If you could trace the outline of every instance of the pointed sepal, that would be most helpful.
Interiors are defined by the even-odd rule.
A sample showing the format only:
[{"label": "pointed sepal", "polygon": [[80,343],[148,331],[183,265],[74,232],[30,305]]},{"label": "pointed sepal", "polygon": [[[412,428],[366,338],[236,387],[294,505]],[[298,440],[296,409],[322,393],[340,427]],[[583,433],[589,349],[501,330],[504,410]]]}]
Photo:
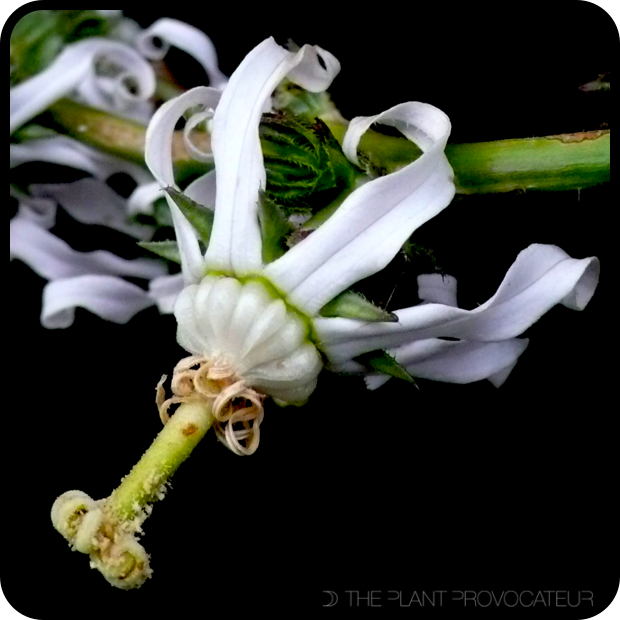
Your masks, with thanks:
[{"label": "pointed sepal", "polygon": [[175,241],[168,240],[164,241],[138,242],[139,246],[169,261],[181,264],[181,258],[178,243]]},{"label": "pointed sepal", "polygon": [[399,379],[412,383],[418,390],[419,388],[415,380],[405,368],[384,350],[376,350],[365,354],[356,358],[356,360],[365,366],[377,372]]},{"label": "pointed sepal", "polygon": [[213,225],[214,214],[212,210],[195,202],[182,192],[172,187],[166,187],[165,191],[178,207],[197,232],[200,239],[205,245],[208,245]]},{"label": "pointed sepal", "polygon": [[320,315],[324,317],[339,317],[371,322],[398,322],[398,317],[393,313],[391,313],[373,304],[360,294],[352,291],[345,291],[327,304],[320,310]]}]

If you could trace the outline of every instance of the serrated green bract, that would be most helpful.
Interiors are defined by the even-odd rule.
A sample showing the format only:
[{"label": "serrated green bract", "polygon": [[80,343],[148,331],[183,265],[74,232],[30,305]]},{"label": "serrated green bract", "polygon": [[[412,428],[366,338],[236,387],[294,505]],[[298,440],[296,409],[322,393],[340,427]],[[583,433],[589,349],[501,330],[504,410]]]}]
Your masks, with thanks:
[{"label": "serrated green bract", "polygon": [[286,238],[291,234],[293,228],[277,205],[272,201],[261,191],[259,194],[258,213],[262,239],[262,252],[263,262],[267,264],[275,260],[284,254],[287,250]]},{"label": "serrated green bract", "polygon": [[181,264],[181,258],[177,241],[155,241],[153,242],[138,242],[138,245],[143,248],[158,255],[159,256],[176,263]]},{"label": "serrated green bract", "polygon": [[182,192],[168,186],[165,190],[192,225],[198,234],[201,241],[207,246],[213,225],[213,220],[214,214],[212,210],[195,202]]},{"label": "serrated green bract", "polygon": [[321,309],[320,315],[324,317],[339,317],[374,322],[398,322],[398,317],[394,314],[386,311],[380,307],[376,306],[359,294],[352,291],[345,291],[332,300]]},{"label": "serrated green bract", "polygon": [[405,368],[384,350],[376,350],[363,355],[356,358],[356,361],[371,369],[381,373],[386,374],[392,377],[404,380],[418,387],[414,379]]},{"label": "serrated green bract", "polygon": [[311,121],[279,114],[265,114],[259,127],[267,179],[266,193],[268,198],[279,205],[288,214],[296,212],[310,214],[315,212],[332,200],[341,191],[347,189],[354,180],[356,172],[343,155],[339,145],[326,125],[318,119]]}]

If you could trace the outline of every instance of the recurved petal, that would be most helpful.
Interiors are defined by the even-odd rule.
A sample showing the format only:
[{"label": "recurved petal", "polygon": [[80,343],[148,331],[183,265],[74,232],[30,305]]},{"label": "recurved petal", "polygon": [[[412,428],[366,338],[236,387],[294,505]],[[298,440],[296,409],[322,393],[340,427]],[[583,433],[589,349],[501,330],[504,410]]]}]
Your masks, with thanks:
[{"label": "recurved petal", "polygon": [[284,256],[265,267],[265,275],[286,294],[291,303],[310,315],[316,314],[326,303],[355,282],[384,268],[414,231],[446,207],[454,195],[453,172],[443,152],[450,130],[449,120],[443,113],[432,106],[420,103],[406,103],[395,107],[380,115],[352,121],[346,140],[351,155],[361,135],[374,121],[395,125],[409,138],[417,142],[425,152],[414,162],[396,172],[364,184],[349,196],[325,224],[292,248]]},{"label": "recurved petal", "polygon": [[129,96],[128,84],[131,80],[131,98],[143,100],[151,97],[155,90],[155,77],[152,67],[135,50],[119,42],[97,37],[68,45],[48,68],[10,90],[10,134],[33,118],[59,99],[79,91],[81,84],[90,84],[97,79],[96,70],[97,63],[106,63],[119,72],[118,90],[124,92]]},{"label": "recurved petal", "polygon": [[213,232],[206,255],[209,269],[242,275],[258,271],[262,265],[261,237],[258,219],[258,191],[265,186],[266,176],[258,130],[260,119],[266,104],[279,82],[297,67],[298,71],[292,75],[306,86],[326,88],[333,76],[332,62],[325,53],[322,66],[318,54],[307,45],[295,54],[287,51],[269,38],[248,54],[231,78],[213,118],[212,144],[217,180],[216,206]]},{"label": "recurved petal", "polygon": [[220,71],[215,46],[209,37],[200,30],[186,23],[171,18],[163,18],[156,21],[141,34],[137,41],[137,48],[147,57],[154,60],[163,60],[171,45],[187,53],[196,59],[205,70],[209,78],[210,85],[221,90],[225,87],[228,80]]},{"label": "recurved petal", "polygon": [[102,275],[84,275],[50,282],[44,287],[42,305],[41,322],[44,327],[52,329],[69,327],[74,321],[76,307],[82,307],[102,318],[114,322],[124,324],[140,311],[152,305],[153,301],[145,290],[118,277]]},{"label": "recurved petal", "polygon": [[558,303],[579,311],[586,307],[597,286],[599,273],[599,262],[597,258],[573,259],[557,246],[534,244],[522,251],[507,273],[494,296],[484,304],[471,311],[439,304],[423,304],[397,311],[398,323],[381,323],[365,324],[345,319],[317,318],[314,322],[323,349],[334,363],[340,363],[366,352],[378,349],[390,349],[411,341],[439,337],[451,337],[476,341],[497,341],[515,338]]},{"label": "recurved petal", "polygon": [[[217,107],[221,93],[215,89],[208,87],[197,87],[166,103],[156,112],[147,129],[145,151],[145,160],[152,173],[162,187],[175,186],[172,158],[172,142],[176,124],[187,111],[198,106],[204,109]],[[188,283],[198,283],[204,274],[204,262],[195,230],[167,193],[166,199],[170,208],[181,255],[183,273]]]}]

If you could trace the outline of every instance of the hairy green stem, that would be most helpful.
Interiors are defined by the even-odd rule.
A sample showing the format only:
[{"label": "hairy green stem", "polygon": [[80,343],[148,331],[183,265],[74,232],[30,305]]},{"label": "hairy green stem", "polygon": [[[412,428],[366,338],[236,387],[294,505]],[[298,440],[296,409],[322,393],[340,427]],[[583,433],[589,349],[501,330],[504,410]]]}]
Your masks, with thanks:
[{"label": "hairy green stem", "polygon": [[121,520],[126,521],[132,519],[146,505],[163,493],[164,486],[180,465],[189,455],[216,420],[211,413],[211,404],[203,400],[196,400],[182,404],[164,427],[148,449],[107,501],[107,510]]},{"label": "hairy green stem", "polygon": [[[446,154],[455,172],[457,192],[464,194],[504,192],[516,190],[572,190],[590,187],[610,180],[610,130],[603,130],[534,138],[514,139],[468,144],[448,144]],[[62,99],[50,108],[48,114],[54,125],[70,136],[117,156],[143,163],[145,128],[133,122]],[[383,135],[370,130],[361,139],[360,148],[368,156],[372,166],[389,172],[416,159],[420,154],[419,149],[407,139]],[[177,173],[186,176],[204,170],[204,166],[193,161],[187,152],[180,135],[175,135],[173,143],[173,158]],[[326,122],[337,139],[342,142],[347,122],[325,118]],[[209,137],[204,133],[199,148],[209,150]]]}]

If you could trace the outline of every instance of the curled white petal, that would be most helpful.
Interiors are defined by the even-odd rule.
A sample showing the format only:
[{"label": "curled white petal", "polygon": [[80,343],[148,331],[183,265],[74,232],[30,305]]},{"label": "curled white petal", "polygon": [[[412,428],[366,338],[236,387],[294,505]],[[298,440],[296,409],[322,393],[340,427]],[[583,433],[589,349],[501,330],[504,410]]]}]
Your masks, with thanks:
[{"label": "curled white petal", "polygon": [[66,136],[59,136],[48,138],[31,140],[18,144],[10,144],[10,168],[29,162],[45,162],[58,164],[85,171],[101,180],[106,180],[112,175],[118,173],[126,173],[138,184],[152,181],[152,177],[141,166],[101,152]]},{"label": "curled white petal", "polygon": [[48,231],[41,228],[31,221],[22,217],[15,217],[10,222],[10,259],[19,259],[28,265],[31,269],[44,278],[51,280],[89,274],[103,274],[129,276],[141,278],[152,278],[165,273],[165,267],[157,261],[146,259],[124,259],[107,251],[79,252],[73,249],[65,242]]},{"label": "curled white petal", "polygon": [[226,86],[228,80],[219,69],[216,49],[210,38],[200,30],[186,23],[171,18],[163,18],[158,20],[141,33],[137,41],[137,47],[146,57],[155,60],[160,60],[164,58],[171,45],[187,53],[196,59],[204,68],[209,78],[209,84],[215,88],[222,89]]},{"label": "curled white petal", "polygon": [[399,319],[399,323],[363,324],[345,319],[318,318],[314,322],[323,349],[334,363],[338,363],[372,350],[398,347],[406,342],[437,337],[450,337],[479,341],[499,341],[517,337],[557,303],[580,311],[587,305],[597,286],[599,273],[599,262],[597,258],[573,259],[557,246],[534,244],[522,251],[507,273],[494,296],[482,305],[470,311],[438,304],[423,304],[395,312]]},{"label": "curled white petal", "polygon": [[265,274],[287,297],[292,304],[310,315],[316,314],[322,306],[355,282],[384,268],[395,255],[402,245],[417,228],[436,215],[450,203],[454,194],[453,172],[443,152],[450,130],[449,120],[442,112],[430,105],[415,102],[401,104],[375,117],[354,119],[348,131],[348,142],[355,145],[363,132],[374,122],[388,123],[396,126],[409,138],[417,142],[424,152],[419,159],[398,171],[365,184],[351,194],[325,224],[292,248],[282,257],[266,267]]},{"label": "curled white petal", "polygon": [[223,94],[213,120],[212,148],[214,154],[218,187],[213,232],[206,255],[207,264],[210,269],[241,275],[258,271],[262,265],[261,238],[257,214],[258,191],[265,186],[266,176],[258,130],[259,123],[265,106],[279,82],[297,68],[293,77],[304,85],[324,89],[329,85],[334,72],[321,66],[317,52],[306,46],[295,54],[286,51],[271,38],[264,41],[248,54],[233,75]]},{"label": "curled white petal", "polygon": [[43,288],[41,323],[44,327],[51,329],[66,328],[74,323],[75,307],[81,307],[106,320],[122,324],[126,323],[136,314],[154,303],[148,293],[139,287],[118,277],[99,275],[86,275],[51,281]]},{"label": "curled white petal", "polygon": [[[121,43],[101,38],[94,38],[68,45],[47,69],[11,89],[10,94],[10,134],[62,97],[79,94],[80,88],[97,81],[96,66],[98,62],[106,62],[120,71],[117,77],[116,92],[122,92],[133,101],[149,99],[155,91],[155,78],[152,68],[135,50]],[[132,94],[127,89],[129,79],[132,83]]]},{"label": "curled white petal", "polygon": [[[205,87],[197,87],[166,103],[157,111],[147,128],[145,150],[145,161],[161,187],[175,186],[172,158],[172,142],[176,124],[187,111],[198,106],[204,109],[213,109],[217,107],[221,93],[213,88]],[[188,283],[198,282],[204,274],[204,262],[195,230],[170,197],[166,194],[166,199],[171,211],[180,252],[184,277]]]},{"label": "curled white petal", "polygon": [[117,230],[140,240],[150,239],[153,233],[152,227],[128,221],[128,215],[127,202],[107,185],[92,178],[85,178],[72,183],[56,184],[32,185],[30,189],[34,195],[54,198],[64,210],[68,212],[73,218],[82,223],[100,225]]}]

